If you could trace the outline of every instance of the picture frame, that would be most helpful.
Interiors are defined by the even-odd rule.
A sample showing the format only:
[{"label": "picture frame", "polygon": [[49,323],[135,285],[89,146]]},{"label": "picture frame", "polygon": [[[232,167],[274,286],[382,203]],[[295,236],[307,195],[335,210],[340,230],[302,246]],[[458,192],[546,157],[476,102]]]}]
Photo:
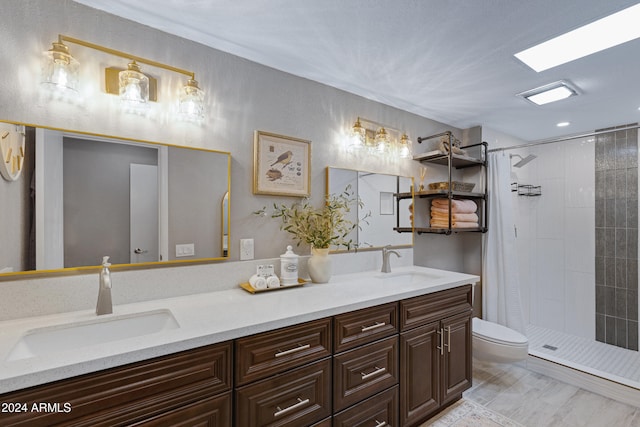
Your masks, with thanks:
[{"label": "picture frame", "polygon": [[306,197],[310,196],[311,162],[311,141],[257,130],[254,133],[254,165],[253,194],[283,196]]}]

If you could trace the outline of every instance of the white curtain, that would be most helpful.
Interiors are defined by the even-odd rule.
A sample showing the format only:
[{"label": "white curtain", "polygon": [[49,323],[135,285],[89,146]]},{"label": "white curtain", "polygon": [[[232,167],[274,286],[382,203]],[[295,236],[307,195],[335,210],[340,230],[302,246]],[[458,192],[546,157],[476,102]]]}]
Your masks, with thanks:
[{"label": "white curtain", "polygon": [[488,154],[488,232],[484,235],[482,279],[483,289],[483,316],[485,320],[504,325],[525,334],[524,319],[519,288],[519,275],[513,207],[510,185],[510,158],[506,153],[501,151]]}]

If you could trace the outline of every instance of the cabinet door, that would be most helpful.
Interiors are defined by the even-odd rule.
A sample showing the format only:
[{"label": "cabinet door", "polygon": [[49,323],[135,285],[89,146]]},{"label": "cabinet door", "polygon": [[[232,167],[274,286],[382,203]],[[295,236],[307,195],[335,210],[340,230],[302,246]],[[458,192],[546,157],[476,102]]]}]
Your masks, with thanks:
[{"label": "cabinet door", "polygon": [[471,387],[472,375],[471,346],[472,341],[471,320],[471,313],[467,312],[459,315],[450,317],[442,321],[442,328],[444,336],[444,360],[442,372],[443,391],[442,400],[442,404],[445,404],[461,395],[461,393]]},{"label": "cabinet door", "polygon": [[441,352],[439,348],[441,341],[440,326],[439,322],[434,322],[401,334],[400,339],[400,411],[401,425],[411,425],[425,418],[431,413],[437,410],[440,405],[440,368]]}]

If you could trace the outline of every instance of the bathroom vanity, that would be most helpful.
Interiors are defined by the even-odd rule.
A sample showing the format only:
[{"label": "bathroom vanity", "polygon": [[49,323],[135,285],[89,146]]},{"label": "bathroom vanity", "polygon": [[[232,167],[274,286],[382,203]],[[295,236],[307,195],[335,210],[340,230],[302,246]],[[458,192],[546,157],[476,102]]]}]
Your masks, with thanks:
[{"label": "bathroom vanity", "polygon": [[[168,310],[178,326],[152,333],[76,349],[74,358],[67,349],[55,349],[45,358],[26,351],[15,353],[15,345],[37,329],[38,319],[4,322],[4,327],[13,326],[14,333],[0,336],[2,362],[0,379],[1,425],[47,426],[65,422],[76,426],[125,425],[183,425],[241,426],[284,425],[290,426],[417,425],[460,397],[471,384],[471,336],[472,284],[480,279],[476,276],[419,267],[406,267],[387,274],[372,272],[335,276],[329,284],[307,286],[265,294],[251,295],[240,289],[114,307],[113,318],[137,312]],[[86,326],[81,313],[71,323]]]}]

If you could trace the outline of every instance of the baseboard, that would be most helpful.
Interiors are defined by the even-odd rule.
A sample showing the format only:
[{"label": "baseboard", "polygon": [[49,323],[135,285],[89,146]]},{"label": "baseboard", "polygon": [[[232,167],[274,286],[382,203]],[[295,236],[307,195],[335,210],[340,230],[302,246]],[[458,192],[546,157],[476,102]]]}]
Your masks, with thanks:
[{"label": "baseboard", "polygon": [[586,372],[532,355],[530,354],[526,361],[526,367],[530,370],[559,380],[586,390],[635,407],[640,407],[640,389],[623,384]]}]

